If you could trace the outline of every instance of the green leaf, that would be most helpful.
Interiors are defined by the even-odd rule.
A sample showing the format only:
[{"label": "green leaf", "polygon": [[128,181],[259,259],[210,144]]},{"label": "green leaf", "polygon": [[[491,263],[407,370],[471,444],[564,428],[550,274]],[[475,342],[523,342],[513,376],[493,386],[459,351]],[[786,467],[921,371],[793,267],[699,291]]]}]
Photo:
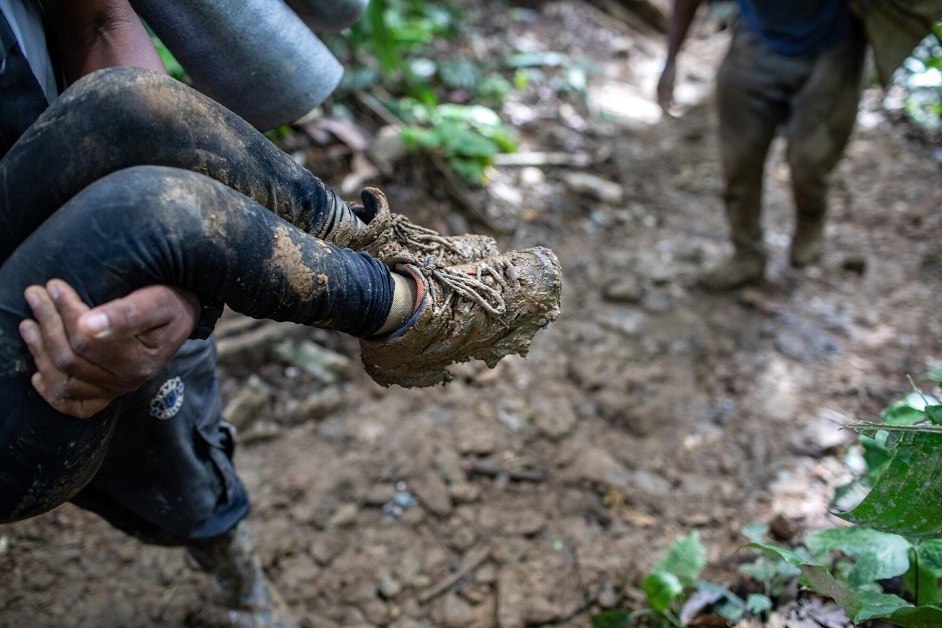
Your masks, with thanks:
[{"label": "green leaf", "polygon": [[454,88],[474,89],[480,80],[480,72],[477,66],[472,62],[465,58],[460,57],[444,61],[439,68],[439,73],[442,81],[447,87]]},{"label": "green leaf", "polygon": [[919,433],[901,434],[893,458],[874,484],[873,488],[864,500],[849,512],[835,514],[845,519],[863,526],[897,534],[916,540],[942,537],[942,435]]},{"label": "green leaf", "polygon": [[610,609],[594,615],[591,619],[591,624],[592,628],[630,628],[631,624],[631,614],[626,611],[617,609]]},{"label": "green leaf", "polygon": [[909,606],[900,608],[886,616],[880,617],[877,619],[885,619],[896,625],[908,628],[936,628],[942,625],[942,606],[936,605],[928,605],[916,607]]},{"label": "green leaf", "polygon": [[930,405],[925,408],[926,417],[930,420],[932,424],[937,425],[942,425],[942,405]]},{"label": "green leaf", "polygon": [[912,546],[906,539],[895,534],[889,534],[861,527],[844,527],[823,530],[808,535],[804,543],[813,556],[825,560],[830,552],[839,551],[856,560],[848,575],[848,584],[853,587],[905,574],[910,565],[909,553]]},{"label": "green leaf", "polygon": [[939,403],[933,397],[917,391],[911,391],[894,403],[888,406],[881,414],[881,422],[891,425],[911,425],[924,419],[927,406]]},{"label": "green leaf", "polygon": [[746,600],[746,610],[753,614],[759,614],[767,611],[772,608],[772,601],[767,596],[760,594],[749,594]]},{"label": "green leaf", "polygon": [[472,185],[481,185],[484,179],[484,166],[475,160],[455,157],[448,160],[448,164],[455,173],[465,181]]},{"label": "green leaf", "polygon": [[821,564],[803,556],[792,550],[774,544],[766,543],[758,543],[754,542],[746,545],[746,547],[758,550],[763,553],[774,558],[782,560],[789,564],[796,566],[809,565],[817,565]]},{"label": "green leaf", "polygon": [[764,539],[769,530],[769,525],[761,522],[753,522],[743,526],[741,531],[744,536],[751,541],[759,543],[763,542]]},{"label": "green leaf", "polygon": [[857,591],[834,578],[824,566],[816,565],[801,565],[803,578],[809,588],[822,595],[832,598],[838,603],[853,622],[858,623],[871,619],[887,617],[902,607],[910,606],[906,601],[895,595],[869,591]]},{"label": "green leaf", "polygon": [[450,154],[466,157],[475,157],[492,158],[498,151],[497,145],[489,139],[469,129],[460,127],[455,127],[452,132],[444,139],[445,146]]},{"label": "green leaf", "polygon": [[641,587],[647,596],[649,606],[654,610],[662,613],[669,609],[671,604],[683,591],[684,587],[680,580],[675,574],[665,571],[654,571],[641,579]]},{"label": "green leaf", "polygon": [[365,17],[371,32],[370,39],[374,53],[384,73],[388,74],[401,67],[401,60],[398,48],[387,25],[386,18],[387,4],[386,0],[370,0],[367,9]]},{"label": "green leaf", "polygon": [[917,550],[918,560],[921,567],[927,570],[937,578],[942,577],[942,539],[933,539],[925,541],[918,545]]},{"label": "green leaf", "polygon": [[694,531],[673,541],[666,554],[656,565],[655,570],[671,573],[678,577],[685,586],[693,586],[706,564],[706,551],[700,540],[698,532]]}]

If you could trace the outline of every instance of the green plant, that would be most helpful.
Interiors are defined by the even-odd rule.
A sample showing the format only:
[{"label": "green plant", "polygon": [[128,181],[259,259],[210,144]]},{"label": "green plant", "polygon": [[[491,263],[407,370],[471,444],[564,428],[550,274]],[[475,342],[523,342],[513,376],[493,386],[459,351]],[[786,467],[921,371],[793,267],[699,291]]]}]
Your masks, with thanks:
[{"label": "green plant", "polygon": [[592,619],[592,628],[626,628],[636,624],[660,626],[685,626],[706,609],[711,610],[731,623],[735,623],[747,617],[760,615],[771,608],[771,602],[767,596],[759,594],[751,594],[744,599],[722,586],[698,578],[706,564],[706,552],[697,532],[693,532],[674,540],[663,557],[641,581],[640,585],[646,596],[647,607],[633,611],[614,609],[597,614]]},{"label": "green plant", "polygon": [[402,129],[402,138],[408,148],[428,150],[440,154],[457,174],[470,183],[479,183],[484,179],[485,169],[493,163],[494,156],[501,152],[512,152],[516,150],[516,144],[511,130],[505,126],[494,111],[482,106],[465,106],[446,104],[431,107],[406,98],[397,105],[402,117],[410,123]]},{"label": "green plant", "polygon": [[[836,515],[857,525],[823,530],[809,534],[798,551],[754,540],[750,546],[777,560],[782,560],[800,569],[800,584],[837,601],[854,623],[878,618],[902,626],[942,626],[942,597],[939,586],[942,575],[942,499],[942,405],[933,397],[914,390],[889,406],[881,413],[882,423],[860,423],[849,426],[860,433],[862,470],[858,478],[838,491],[834,504]],[[885,591],[883,582],[898,578],[902,583],[905,597]],[[939,384],[942,373],[935,369],[926,376]]]},{"label": "green plant", "polygon": [[402,121],[402,139],[410,149],[427,153],[444,163],[469,184],[478,185],[484,181],[486,170],[498,153],[516,151],[516,136],[500,119],[494,108],[500,106],[513,87],[497,70],[459,55],[451,55],[440,61],[442,44],[453,40],[462,12],[450,4],[433,4],[418,0],[371,0],[366,13],[351,29],[344,43],[354,61],[346,74],[345,88],[356,90],[374,90],[374,96]]}]

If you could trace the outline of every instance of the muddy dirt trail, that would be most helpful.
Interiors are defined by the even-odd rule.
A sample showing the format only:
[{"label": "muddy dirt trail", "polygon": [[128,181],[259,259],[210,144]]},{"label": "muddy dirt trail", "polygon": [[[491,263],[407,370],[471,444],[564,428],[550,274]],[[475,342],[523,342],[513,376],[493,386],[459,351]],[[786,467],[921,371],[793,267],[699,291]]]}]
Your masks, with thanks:
[{"label": "muddy dirt trail", "polygon": [[[709,551],[708,579],[733,584],[743,524],[775,521],[785,537],[829,524],[825,503],[845,474],[841,453],[851,436],[839,426],[855,419],[871,419],[942,355],[942,176],[931,149],[911,139],[878,108],[879,94],[868,93],[846,156],[835,171],[824,260],[798,273],[784,263],[792,219],[787,172],[777,143],[768,166],[765,223],[772,259],[768,283],[753,289],[713,295],[693,286],[695,276],[727,251],[712,112],[705,100],[726,36],[704,27],[683,56],[685,111],[678,119],[657,120],[651,99],[661,46],[659,38],[605,21],[598,11],[581,2],[548,2],[510,12],[486,2],[473,23],[482,32],[473,54],[508,54],[511,50],[558,51],[592,62],[586,92],[566,97],[536,86],[506,106],[521,134],[522,151],[588,155],[589,166],[501,166],[491,180],[492,216],[514,226],[499,242],[506,249],[545,244],[558,254],[566,277],[558,322],[537,336],[527,359],[507,358],[491,371],[479,363],[460,366],[453,384],[426,390],[382,389],[365,377],[352,339],[289,325],[253,325],[231,317],[220,331],[225,399],[244,436],[236,462],[255,502],[251,520],[266,571],[306,626],[584,626],[599,608],[639,606],[638,579],[675,537],[696,529]],[[207,598],[207,587],[177,549],[145,547],[77,508],[65,506],[40,517],[0,528],[0,625],[177,626]],[[395,209],[443,230],[467,227],[451,200],[414,175],[381,182]]]}]

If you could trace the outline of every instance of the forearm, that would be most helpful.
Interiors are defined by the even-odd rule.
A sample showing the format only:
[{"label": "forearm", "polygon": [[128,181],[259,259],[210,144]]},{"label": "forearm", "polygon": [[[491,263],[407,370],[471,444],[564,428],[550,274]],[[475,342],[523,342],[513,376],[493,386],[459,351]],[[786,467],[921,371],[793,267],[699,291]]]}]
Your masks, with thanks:
[{"label": "forearm", "polygon": [[698,8],[700,4],[701,0],[675,0],[674,9],[668,27],[667,58],[668,63],[674,62],[685,40],[691,24]]},{"label": "forearm", "polygon": [[119,66],[138,67],[165,73],[165,69],[141,21],[126,0],[54,0],[46,3],[51,29],[59,50],[66,77],[70,83],[85,75],[100,69]]}]

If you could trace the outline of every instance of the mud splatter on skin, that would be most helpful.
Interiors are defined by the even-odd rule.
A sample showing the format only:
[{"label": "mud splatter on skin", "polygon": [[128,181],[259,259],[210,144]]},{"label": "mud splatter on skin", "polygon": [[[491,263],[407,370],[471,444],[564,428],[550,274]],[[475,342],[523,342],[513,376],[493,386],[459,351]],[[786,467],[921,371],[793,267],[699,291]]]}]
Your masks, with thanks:
[{"label": "mud splatter on skin", "polygon": [[272,256],[268,264],[269,269],[273,272],[283,276],[292,290],[304,301],[309,301],[320,296],[325,292],[328,281],[328,277],[324,274],[316,273],[304,263],[300,245],[292,240],[287,228],[281,226],[276,229],[274,236]]}]

